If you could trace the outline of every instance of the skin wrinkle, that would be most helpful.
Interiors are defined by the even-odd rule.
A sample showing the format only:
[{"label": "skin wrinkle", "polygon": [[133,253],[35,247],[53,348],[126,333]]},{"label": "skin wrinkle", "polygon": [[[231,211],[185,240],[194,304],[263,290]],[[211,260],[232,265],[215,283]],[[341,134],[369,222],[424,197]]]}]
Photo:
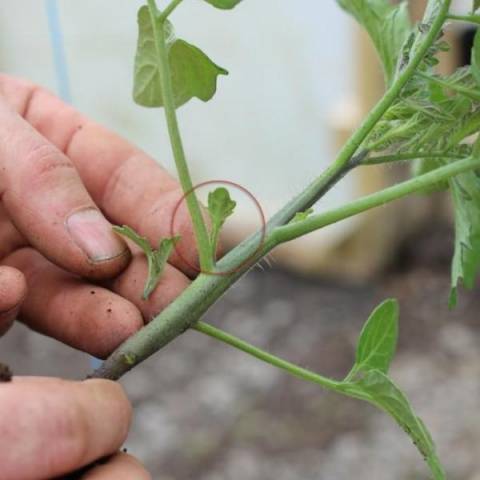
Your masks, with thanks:
[{"label": "skin wrinkle", "polygon": [[[104,205],[107,210],[110,205],[112,210],[118,203],[118,198],[125,197],[127,193],[129,195],[136,194],[133,203],[142,205],[147,199],[156,197],[157,193],[161,193],[160,201],[172,191],[178,189],[178,184],[172,181],[171,185],[165,181],[154,188],[140,189],[137,184],[132,182],[132,172],[138,170],[140,162],[144,160],[143,155],[132,150],[132,154],[127,156],[123,162],[117,163],[111,171],[110,176],[104,187],[98,196],[100,204]],[[150,203],[148,207],[150,211]],[[118,211],[114,214],[118,215]]]},{"label": "skin wrinkle", "polygon": [[4,334],[7,331],[14,321],[19,310],[20,306],[27,296],[27,286],[25,276],[18,270],[3,265],[0,269],[0,336]]},{"label": "skin wrinkle", "polygon": [[[126,182],[130,178],[123,173],[130,168],[132,164],[136,166],[140,156],[139,152],[136,152],[132,147],[132,155],[127,156],[124,161],[116,165],[110,173],[110,177],[106,183],[103,192],[101,192],[99,196],[100,198],[99,203],[103,205],[108,205],[112,204],[111,199],[118,195],[117,189],[122,193],[121,186],[125,190],[131,190],[132,185]],[[161,187],[162,196],[170,193],[173,191],[177,190],[181,191],[177,183],[173,181],[171,185],[165,184],[159,186],[159,191]],[[138,195],[141,196],[145,193],[139,190]],[[149,209],[149,214],[152,213]]]},{"label": "skin wrinkle", "polygon": [[22,106],[22,109],[18,112],[21,117],[26,119],[31,106],[36,95],[41,88],[42,87],[38,87],[33,84],[26,86],[26,89],[24,102]]},{"label": "skin wrinkle", "polygon": [[[33,285],[37,282],[37,278],[43,274],[47,269],[47,265],[42,265],[38,262],[33,262],[28,269],[22,269],[22,273],[24,274],[27,284],[28,285]],[[33,250],[29,247],[28,247],[15,251],[13,255],[18,255],[22,256],[30,250]],[[50,307],[55,297],[51,297],[45,300],[46,310],[50,312]],[[19,314],[20,316],[20,320],[22,320],[22,307],[21,305]],[[28,321],[27,324],[31,324]],[[62,294],[65,295],[65,293]]]},{"label": "skin wrinkle", "polygon": [[[38,131],[38,122],[34,117],[32,109],[33,107],[42,96],[56,98],[53,94],[46,89],[30,83],[27,88],[27,97],[26,104],[22,111],[18,111],[22,118],[34,127]],[[70,130],[64,136],[63,141],[59,143],[57,138],[56,148],[63,153],[68,156],[68,150],[70,145],[74,140],[77,133],[87,126],[90,122],[80,114],[78,114],[79,118],[79,122],[77,125],[73,124]],[[73,114],[77,113],[72,109]]]},{"label": "skin wrinkle", "polygon": [[[18,104],[16,110],[18,114],[38,131],[34,124],[31,121],[31,110],[40,96],[45,95],[54,97],[49,91],[30,82],[26,82],[20,87],[26,91],[22,92],[23,100],[19,106]],[[71,131],[66,134],[63,145],[57,146],[58,150],[68,157],[68,149],[78,133],[90,123],[82,117],[82,122],[78,125],[72,127]],[[72,163],[66,162],[66,165],[70,167],[74,167]],[[7,105],[10,105],[7,99]],[[18,95],[18,91],[14,93]]]},{"label": "skin wrinkle", "polygon": [[73,128],[73,130],[67,137],[65,141],[65,144],[62,146],[61,151],[68,157],[68,153],[71,145],[75,140],[77,136],[84,128],[88,126],[89,122],[85,121],[86,122],[81,123],[77,126]]},{"label": "skin wrinkle", "polygon": [[12,252],[20,248],[24,247],[28,245],[25,239],[15,227],[11,221],[5,217],[1,219],[2,213],[2,206],[0,202],[0,261],[7,256]]},{"label": "skin wrinkle", "polygon": [[[37,282],[37,278],[43,274],[47,269],[47,265],[42,265],[38,262],[32,262],[27,269],[23,268],[21,270],[25,277],[27,285],[33,285]],[[16,251],[11,255],[23,257],[26,253],[27,254],[32,250],[31,247],[26,247]],[[50,297],[44,300],[46,305],[46,310],[50,312],[50,307],[55,297]],[[20,320],[22,320],[23,312],[22,311],[22,307],[20,307]],[[32,322],[27,322],[25,323],[29,324]],[[65,293],[62,294],[65,295]]]},{"label": "skin wrinkle", "polygon": [[[52,184],[52,182],[47,180],[54,170],[61,169],[66,169],[75,172],[72,176],[72,181],[77,180],[77,175],[78,175],[74,166],[56,147],[49,143],[41,143],[32,147],[24,157],[23,162],[24,166],[29,170],[33,170],[33,174],[27,177],[30,183],[33,177],[35,182],[43,186]],[[47,181],[44,180],[46,176]]]},{"label": "skin wrinkle", "polygon": [[104,187],[103,191],[100,194],[100,204],[105,205],[110,205],[110,197],[114,198],[120,185],[123,185],[123,187],[128,186],[124,179],[122,177],[122,172],[130,166],[130,162],[134,162],[136,159],[136,155],[132,155],[127,157],[124,161],[116,165],[115,165],[114,169],[110,172],[110,176]]}]

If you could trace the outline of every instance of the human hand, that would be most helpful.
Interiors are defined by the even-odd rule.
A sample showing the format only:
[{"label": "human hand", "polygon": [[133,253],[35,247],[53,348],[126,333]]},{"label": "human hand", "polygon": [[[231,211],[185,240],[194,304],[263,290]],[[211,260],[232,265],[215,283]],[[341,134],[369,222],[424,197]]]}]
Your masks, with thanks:
[{"label": "human hand", "polygon": [[[148,301],[141,300],[147,270],[146,259],[132,244],[128,250],[125,242],[113,233],[108,219],[117,224],[128,224],[155,243],[162,237],[168,236],[171,215],[182,193],[177,183],[148,156],[125,141],[90,121],[47,92],[26,82],[0,75],[0,335],[6,331],[17,317],[32,328],[100,358],[105,356],[175,298],[189,283],[188,275],[194,274],[178,255],[173,254],[157,288]],[[130,418],[130,407],[120,387],[108,381],[67,382],[55,379],[15,377],[12,383],[0,384],[0,480],[39,480],[69,473],[93,461],[117,451],[127,435]],[[107,462],[81,477],[86,480],[142,479],[150,477],[133,458],[123,454],[116,454]],[[187,209],[180,207],[176,224],[182,237],[178,247],[191,265],[198,261]]]},{"label": "human hand", "polygon": [[74,478],[84,480],[150,480],[150,476],[134,458],[123,453],[116,453],[126,438],[131,418],[131,407],[120,385],[106,380],[91,380],[80,382],[34,377],[15,377],[12,382],[0,384],[0,408],[2,420],[0,426],[0,455],[1,463],[0,480],[43,480],[55,478],[68,478],[68,474],[105,457],[101,464]]},{"label": "human hand", "polygon": [[[142,300],[142,291],[147,272],[146,259],[131,245],[135,258],[129,263],[130,253],[123,240],[113,233],[108,219],[116,224],[128,224],[156,244],[161,237],[169,236],[170,220],[176,204],[183,195],[178,183],[142,151],[100,126],[90,121],[49,93],[27,82],[0,75],[0,280],[4,266],[13,267],[23,274],[25,281],[16,272],[17,280],[8,287],[10,295],[8,305],[0,308],[0,330],[5,331],[17,313],[22,321],[32,328],[100,358],[107,356],[114,348],[143,325],[144,321],[160,311],[186,288],[193,273],[177,253],[173,254],[157,288],[148,301]],[[197,264],[195,242],[187,210],[183,206],[179,209],[176,225],[182,238],[178,245],[181,254],[191,264]]]}]

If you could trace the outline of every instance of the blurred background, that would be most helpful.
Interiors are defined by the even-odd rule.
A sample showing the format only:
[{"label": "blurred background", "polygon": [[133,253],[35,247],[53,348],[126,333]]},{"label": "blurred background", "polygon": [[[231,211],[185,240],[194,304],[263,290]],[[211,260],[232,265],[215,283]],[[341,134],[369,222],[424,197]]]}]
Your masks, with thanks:
[{"label": "blurred background", "polygon": [[[449,203],[443,194],[395,203],[286,245],[236,285],[207,315],[207,320],[301,365],[335,377],[344,375],[352,364],[356,337],[372,308],[387,297],[399,298],[402,310],[400,347],[391,375],[405,390],[432,432],[451,479],[480,480],[480,460],[477,453],[480,442],[480,365],[479,290],[462,296],[460,307],[449,313],[447,305],[453,236]],[[256,196],[268,217],[328,165],[343,142],[383,91],[382,75],[367,37],[332,1],[245,0],[232,12],[217,10],[200,0],[186,0],[173,17],[178,35],[202,48],[214,61],[231,72],[219,80],[217,96],[207,104],[195,100],[178,111],[195,182],[221,178],[241,184]],[[135,406],[135,422],[126,447],[145,462],[156,480],[267,480],[428,479],[427,471],[413,445],[389,418],[358,402],[339,397],[299,381],[190,331],[122,380]],[[57,1],[68,77],[61,82],[54,64],[61,37],[51,27],[53,1],[3,0],[0,4],[0,70],[35,81],[67,97],[79,110],[133,141],[174,173],[162,111],[138,108],[131,99],[133,62],[136,43],[136,13],[142,0]],[[18,374],[38,374],[80,378],[90,370],[88,357],[17,325],[0,342],[0,356]],[[366,168],[346,178],[315,207],[320,211],[383,187],[408,175],[408,165]],[[234,244],[258,226],[258,215],[248,198],[239,195],[239,209],[228,225],[227,244]],[[447,31],[453,49],[441,61],[445,72],[468,62],[472,31],[452,24]],[[425,2],[410,0],[413,17],[421,15]],[[457,12],[467,12],[471,2],[455,2]]]}]

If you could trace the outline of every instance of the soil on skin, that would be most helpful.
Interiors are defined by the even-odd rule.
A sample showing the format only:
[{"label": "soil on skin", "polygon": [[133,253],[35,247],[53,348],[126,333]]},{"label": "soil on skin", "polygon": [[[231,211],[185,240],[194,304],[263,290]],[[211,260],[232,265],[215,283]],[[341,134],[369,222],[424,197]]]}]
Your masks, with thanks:
[{"label": "soil on skin", "polygon": [[[127,443],[130,453],[142,458],[156,480],[426,480],[429,475],[421,457],[405,435],[387,416],[366,404],[323,391],[315,385],[302,382],[191,330],[124,378],[123,382],[135,407],[133,428]],[[382,277],[359,286],[330,280],[302,278],[274,268],[253,271],[234,287],[208,314],[206,320],[301,365],[335,378],[342,378],[352,365],[356,339],[364,322],[373,308],[386,298],[396,297],[401,305],[400,341],[397,355],[392,366],[391,375],[407,394],[432,433],[450,480],[480,480],[480,414],[480,289],[461,293],[459,306],[453,312],[448,309],[452,229],[436,226],[412,239],[402,249]],[[86,357],[17,325],[0,343],[2,354],[19,374],[45,374],[80,378],[90,369]]]}]

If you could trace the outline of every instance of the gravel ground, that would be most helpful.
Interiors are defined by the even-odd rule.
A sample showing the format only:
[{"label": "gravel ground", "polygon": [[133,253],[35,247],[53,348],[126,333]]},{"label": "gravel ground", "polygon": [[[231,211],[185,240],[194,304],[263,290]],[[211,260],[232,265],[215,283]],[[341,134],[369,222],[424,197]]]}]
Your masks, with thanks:
[{"label": "gravel ground", "polygon": [[[195,332],[188,332],[126,377],[123,382],[135,407],[134,425],[126,446],[146,463],[156,480],[384,480],[428,479],[428,472],[416,450],[400,429],[388,418],[368,405],[341,397],[295,379]],[[387,297],[398,297],[402,308],[399,352],[390,371],[396,382],[403,387],[434,436],[450,480],[480,480],[480,414],[480,289],[461,296],[461,305],[452,313],[446,306],[449,287],[448,258],[451,240],[448,232],[436,230],[434,235],[424,235],[408,244],[382,278],[362,286],[337,283],[330,280],[301,278],[275,269],[255,270],[240,282],[208,315],[208,321],[302,365],[333,377],[340,377],[347,372],[353,360],[355,342],[361,326],[374,306]],[[17,325],[0,343],[1,356],[19,374],[44,374],[80,378],[88,369],[88,359],[81,354]]]}]

